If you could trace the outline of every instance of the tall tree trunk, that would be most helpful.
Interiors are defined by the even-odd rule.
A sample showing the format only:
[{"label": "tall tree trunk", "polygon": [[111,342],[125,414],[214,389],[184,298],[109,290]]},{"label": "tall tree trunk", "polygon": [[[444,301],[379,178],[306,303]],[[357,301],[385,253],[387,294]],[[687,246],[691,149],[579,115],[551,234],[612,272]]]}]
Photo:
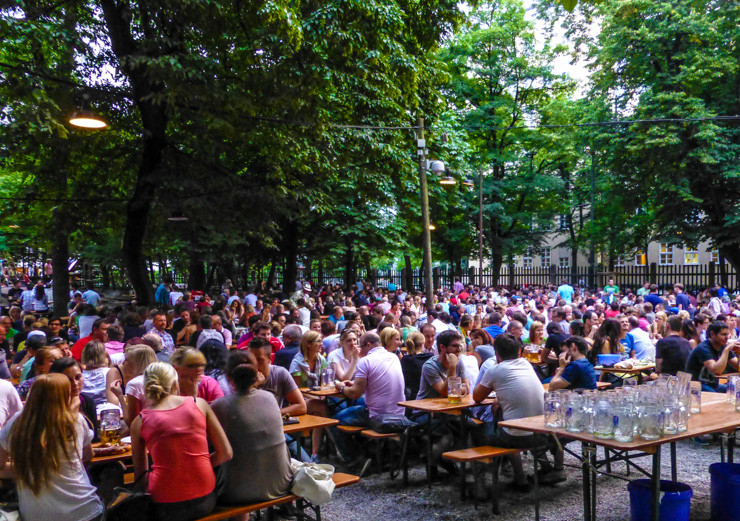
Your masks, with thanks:
[{"label": "tall tree trunk", "polygon": [[102,285],[103,289],[110,289],[111,284],[110,283],[110,273],[108,267],[105,263],[101,263],[100,267],[101,271],[102,281]]},{"label": "tall tree trunk", "polygon": [[503,241],[500,232],[498,219],[493,218],[491,228],[492,228],[491,241],[491,262],[489,268],[491,270],[492,282],[493,287],[499,285],[500,272],[503,261]]},{"label": "tall tree trunk", "polygon": [[270,261],[270,266],[267,278],[266,285],[268,289],[274,287],[275,276],[276,272],[276,266],[277,262],[274,258]]},{"label": "tall tree trunk", "polygon": [[353,249],[354,242],[352,237],[349,237],[346,244],[345,255],[345,266],[344,287],[348,290],[351,286],[355,277],[355,273],[354,271],[355,267],[354,258],[354,247]]},{"label": "tall tree trunk", "polygon": [[[69,301],[69,274],[68,270],[69,254],[69,248],[67,228],[64,209],[63,211],[64,206],[59,206],[52,211],[52,220],[57,226],[52,238],[51,256],[53,273],[52,272],[53,286],[53,309],[56,316],[67,316],[67,304]],[[65,187],[66,185],[66,175],[65,177]]]},{"label": "tall tree trunk", "polygon": [[192,290],[197,289],[201,290],[205,289],[206,281],[205,266],[199,254],[191,249],[191,254],[189,258],[189,265],[188,269],[189,273],[188,284],[188,288]]},{"label": "tall tree trunk", "polygon": [[283,279],[283,292],[287,295],[292,294],[295,290],[295,285],[297,278],[297,265],[298,243],[298,224],[294,221],[288,221],[285,230],[284,241],[285,261],[285,269]]},{"label": "tall tree trunk", "polygon": [[405,274],[404,289],[407,291],[411,291],[413,288],[413,272],[410,255],[406,254],[404,256],[404,264],[405,268],[404,270]]}]

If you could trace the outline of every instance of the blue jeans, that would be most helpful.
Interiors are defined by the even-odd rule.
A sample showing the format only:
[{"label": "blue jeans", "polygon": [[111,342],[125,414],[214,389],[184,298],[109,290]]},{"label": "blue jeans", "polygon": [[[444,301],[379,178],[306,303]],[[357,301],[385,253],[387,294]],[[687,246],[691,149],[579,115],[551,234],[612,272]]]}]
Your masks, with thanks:
[{"label": "blue jeans", "polygon": [[[333,417],[338,420],[341,425],[369,427],[369,414],[365,405],[356,405],[345,408]],[[351,436],[339,430],[335,427],[331,427],[333,436],[336,441],[340,454],[346,459],[354,459],[357,454],[356,448],[351,442]]]}]

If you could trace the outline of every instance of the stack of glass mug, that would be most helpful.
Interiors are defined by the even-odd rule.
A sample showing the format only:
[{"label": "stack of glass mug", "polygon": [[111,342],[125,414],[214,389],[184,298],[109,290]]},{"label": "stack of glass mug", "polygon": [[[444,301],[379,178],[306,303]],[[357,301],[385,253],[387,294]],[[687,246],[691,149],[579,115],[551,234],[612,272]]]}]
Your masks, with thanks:
[{"label": "stack of glass mug", "polygon": [[[571,433],[587,432],[600,439],[613,439],[620,442],[629,442],[637,439],[652,441],[659,439],[665,435],[673,435],[687,430],[689,415],[701,413],[701,388],[698,382],[691,383],[689,374],[681,373],[679,377],[663,375],[657,380],[645,385],[634,385],[634,379],[625,381],[625,385],[615,390],[606,391],[588,390],[561,390],[548,393],[545,400],[545,423],[547,427],[562,428]],[[740,397],[735,401],[740,412]]]}]

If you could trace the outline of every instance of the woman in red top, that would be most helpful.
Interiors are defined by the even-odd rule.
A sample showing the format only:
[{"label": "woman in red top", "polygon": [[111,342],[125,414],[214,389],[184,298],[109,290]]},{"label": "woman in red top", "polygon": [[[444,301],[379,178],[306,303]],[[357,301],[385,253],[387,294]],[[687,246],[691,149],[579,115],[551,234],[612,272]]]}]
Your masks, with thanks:
[{"label": "woman in red top", "polygon": [[[217,497],[214,492],[216,480],[213,468],[232,458],[232,449],[221,426],[209,405],[202,398],[178,396],[178,375],[171,365],[159,362],[148,366],[144,374],[146,396],[150,406],[142,411],[132,423],[131,430],[134,469],[136,480],[148,470],[147,449],[151,456],[152,466],[148,478],[148,489],[153,501],[153,519],[165,521],[190,521],[205,516],[214,509]],[[208,441],[215,447],[215,452],[209,454]]]}]

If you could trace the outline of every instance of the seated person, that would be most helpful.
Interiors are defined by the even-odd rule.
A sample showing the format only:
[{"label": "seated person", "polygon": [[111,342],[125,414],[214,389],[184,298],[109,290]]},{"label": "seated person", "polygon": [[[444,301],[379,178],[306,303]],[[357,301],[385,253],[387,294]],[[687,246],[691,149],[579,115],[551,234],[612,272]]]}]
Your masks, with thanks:
[{"label": "seated person", "polygon": [[441,333],[437,338],[437,347],[439,354],[426,361],[423,366],[419,390],[416,399],[447,397],[447,380],[451,377],[457,377],[461,378],[465,393],[469,389],[469,385],[465,370],[464,364],[459,357],[463,340],[461,335],[455,331],[448,330]]},{"label": "seated person", "polygon": [[[479,403],[485,400],[492,391],[496,391],[496,398],[490,409],[500,411],[503,420],[510,420],[540,415],[544,414],[544,395],[540,381],[530,363],[525,359],[519,357],[520,341],[511,334],[502,333],[493,340],[497,363],[481,371],[480,381],[473,390],[473,399]],[[525,431],[499,427],[495,419],[484,424],[474,435],[476,444],[507,448],[523,448],[546,447],[548,440],[546,436]],[[514,472],[513,488],[527,489],[529,486],[522,467],[520,454],[515,454],[511,459]],[[552,482],[563,481],[562,459],[556,461],[556,471],[550,471],[551,467],[544,454],[540,452],[537,456],[543,472],[547,473]]]},{"label": "seated person", "polygon": [[260,348],[269,360],[271,348],[269,341],[258,337],[250,342],[250,349],[232,351],[227,362],[226,375],[236,393],[217,399],[213,404],[213,410],[224,430],[233,450],[233,459],[222,464],[222,469],[225,486],[220,492],[219,501],[228,504],[244,504],[272,500],[289,493],[293,476],[289,455],[285,448],[285,442],[281,412],[271,393],[257,388],[264,378],[252,353],[252,344],[257,340],[263,340],[267,345]]},{"label": "seated person", "polygon": [[353,399],[359,399],[364,393],[366,405],[350,407],[339,413],[336,417],[343,425],[369,425],[371,420],[382,415],[404,415],[405,409],[397,404],[405,399],[404,390],[404,379],[400,361],[396,355],[388,351],[380,345],[380,338],[375,333],[365,333],[360,340],[361,357],[357,365],[354,380],[337,383],[336,387],[343,395]]},{"label": "seated person", "polygon": [[406,341],[406,354],[401,360],[401,365],[405,383],[406,397],[409,399],[414,399],[418,393],[421,379],[421,374],[424,363],[434,355],[430,352],[424,352],[425,337],[422,333],[415,331],[408,334]]},{"label": "seated person", "polygon": [[667,329],[664,337],[659,340],[656,345],[656,372],[670,374],[675,376],[678,371],[683,371],[686,365],[686,362],[692,350],[690,342],[680,336],[683,323],[682,318],[676,315],[672,315],[666,319]]},{"label": "seated person", "polygon": [[282,415],[298,416],[306,413],[306,403],[301,392],[289,372],[283,367],[271,364],[272,345],[266,338],[256,337],[249,342],[249,350],[255,358],[258,369],[263,377],[257,385],[263,390],[272,394],[276,399]]},{"label": "seated person", "polygon": [[587,360],[588,345],[583,338],[574,336],[569,338],[565,343],[566,350],[559,356],[559,366],[549,384],[549,390],[552,391],[565,388],[572,389],[595,389],[597,388],[593,365]]},{"label": "seated person", "polygon": [[692,380],[702,382],[702,391],[715,392],[727,392],[724,384],[720,385],[717,377],[727,372],[738,372],[738,359],[736,355],[740,352],[740,344],[737,340],[729,341],[729,328],[726,323],[716,321],[709,325],[706,331],[706,339],[693,350],[686,361],[686,371],[692,375]]}]

